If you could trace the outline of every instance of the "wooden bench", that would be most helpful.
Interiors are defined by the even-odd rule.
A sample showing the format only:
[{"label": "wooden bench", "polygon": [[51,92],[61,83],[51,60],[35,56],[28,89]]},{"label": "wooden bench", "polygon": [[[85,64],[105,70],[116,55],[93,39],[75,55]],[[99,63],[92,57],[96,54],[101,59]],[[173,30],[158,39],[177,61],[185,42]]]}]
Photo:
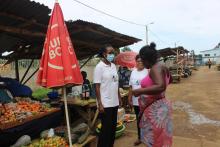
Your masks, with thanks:
[{"label": "wooden bench", "polygon": [[96,136],[94,136],[90,135],[86,140],[86,141],[81,144],[73,144],[73,147],[96,147],[96,139],[97,141]]}]

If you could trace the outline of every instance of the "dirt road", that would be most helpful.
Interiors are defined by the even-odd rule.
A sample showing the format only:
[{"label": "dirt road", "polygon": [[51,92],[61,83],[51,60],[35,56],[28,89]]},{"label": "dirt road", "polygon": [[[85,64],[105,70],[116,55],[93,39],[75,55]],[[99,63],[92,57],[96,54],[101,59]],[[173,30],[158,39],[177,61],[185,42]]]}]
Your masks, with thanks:
[{"label": "dirt road", "polygon": [[[174,84],[170,85],[167,91],[167,97],[172,100],[174,108],[173,114],[174,130],[174,147],[220,147],[220,71],[217,71],[214,69],[209,70],[207,67],[202,67],[197,71],[193,71],[193,75],[187,79],[183,79],[180,84]],[[133,147],[133,142],[135,141],[136,137],[135,123],[131,123],[127,125],[127,130],[124,136],[116,141],[115,147]],[[139,147],[144,147],[143,145]]]}]

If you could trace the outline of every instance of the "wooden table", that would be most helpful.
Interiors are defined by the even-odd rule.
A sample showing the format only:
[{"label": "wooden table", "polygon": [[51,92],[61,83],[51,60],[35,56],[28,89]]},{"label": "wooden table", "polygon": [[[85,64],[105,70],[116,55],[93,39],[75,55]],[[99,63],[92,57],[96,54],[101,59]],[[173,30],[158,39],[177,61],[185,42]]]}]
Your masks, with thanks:
[{"label": "wooden table", "polygon": [[[76,111],[84,120],[86,120],[87,123],[89,127],[93,130],[94,126],[98,116],[98,111],[96,103],[96,101],[92,102],[89,103],[87,100],[81,100],[81,103],[77,102],[74,98],[68,98],[67,100],[67,104],[73,106]],[[92,109],[96,109],[95,115],[92,111]],[[65,100],[61,99],[62,102]]]},{"label": "wooden table", "polygon": [[73,144],[73,147],[86,147],[84,146],[91,147],[96,147],[96,136],[94,136],[90,135],[86,140],[86,141],[81,144]]}]

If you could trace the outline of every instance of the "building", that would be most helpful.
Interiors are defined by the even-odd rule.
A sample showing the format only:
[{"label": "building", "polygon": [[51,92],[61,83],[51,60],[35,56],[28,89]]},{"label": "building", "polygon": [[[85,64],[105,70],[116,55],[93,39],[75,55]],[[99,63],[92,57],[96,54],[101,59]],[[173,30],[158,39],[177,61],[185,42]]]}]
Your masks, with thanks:
[{"label": "building", "polygon": [[202,54],[202,60],[203,64],[206,64],[209,59],[213,62],[212,63],[216,64],[220,64],[220,42],[215,48],[208,50],[203,51],[199,52]]},{"label": "building", "polygon": [[201,54],[197,55],[194,56],[195,65],[198,66],[203,65],[203,59]]}]

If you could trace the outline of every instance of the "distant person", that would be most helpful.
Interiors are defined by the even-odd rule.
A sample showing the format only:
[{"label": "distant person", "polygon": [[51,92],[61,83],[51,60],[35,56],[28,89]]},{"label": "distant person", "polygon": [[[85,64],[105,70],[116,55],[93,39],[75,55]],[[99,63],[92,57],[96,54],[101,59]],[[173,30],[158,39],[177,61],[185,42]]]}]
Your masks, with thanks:
[{"label": "distant person", "polygon": [[87,72],[83,71],[81,73],[84,81],[83,84],[85,84],[90,85],[90,82],[87,78]]},{"label": "distant person", "polygon": [[89,91],[89,95],[90,97],[91,93],[92,90],[90,82],[87,78],[87,72],[83,71],[81,72],[83,79],[82,91],[90,90]]},{"label": "distant person", "polygon": [[128,101],[129,99],[129,105],[134,108],[135,114],[136,114],[137,122],[138,139],[137,140],[134,144],[134,146],[137,146],[141,144],[141,140],[139,122],[139,116],[140,110],[138,102],[139,97],[132,96],[132,90],[138,89],[141,88],[141,84],[140,86],[142,79],[143,79],[147,76],[148,72],[148,71],[144,66],[142,61],[139,55],[137,55],[135,59],[136,61],[136,67],[131,73],[129,84],[130,85],[129,92]]},{"label": "distant person", "polygon": [[208,65],[209,69],[211,69],[212,63],[210,59],[208,61]]},{"label": "distant person", "polygon": [[95,68],[94,75],[94,82],[96,85],[96,92],[98,107],[100,115],[102,127],[99,136],[98,143],[97,147],[113,147],[114,145],[116,128],[117,124],[117,118],[118,108],[120,104],[121,106],[121,100],[119,92],[119,86],[118,75],[115,64],[113,63],[114,59],[114,50],[112,46],[110,45],[106,45],[99,51],[99,56],[101,60],[97,65]]},{"label": "distant person", "polygon": [[167,67],[158,63],[158,53],[156,49],[156,45],[154,43],[150,43],[152,44],[142,47],[139,53],[145,67],[150,70],[149,74],[142,80],[141,85],[142,88],[134,90],[133,91],[134,96],[140,96],[139,100],[140,110],[140,116],[139,114],[140,119],[141,137],[141,141],[148,147],[172,147],[172,138],[173,134],[172,127],[172,120],[171,116],[172,106],[171,102],[165,98],[165,92],[168,85],[171,81],[171,76]]}]

